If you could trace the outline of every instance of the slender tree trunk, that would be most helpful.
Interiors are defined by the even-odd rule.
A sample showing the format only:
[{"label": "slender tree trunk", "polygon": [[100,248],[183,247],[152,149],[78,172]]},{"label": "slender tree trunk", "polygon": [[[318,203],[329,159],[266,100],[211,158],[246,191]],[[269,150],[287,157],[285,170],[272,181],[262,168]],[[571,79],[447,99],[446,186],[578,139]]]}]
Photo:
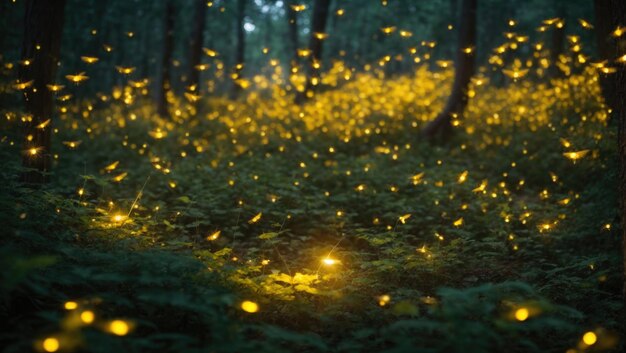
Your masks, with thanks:
[{"label": "slender tree trunk", "polygon": [[287,8],[288,34],[290,44],[289,49],[291,53],[291,67],[297,66],[298,60],[298,29],[297,12],[291,7],[294,3],[293,0],[289,0],[287,3]]},{"label": "slender tree trunk", "polygon": [[143,17],[142,32],[140,36],[141,49],[143,53],[144,53],[140,59],[139,68],[139,73],[141,78],[145,78],[147,79],[150,75],[150,59],[152,55],[150,48],[150,43],[152,35],[153,21],[151,14],[152,14],[154,6],[154,2],[147,5],[147,9],[143,9],[138,12],[142,19]]},{"label": "slender tree trunk", "polygon": [[24,90],[24,98],[26,110],[32,119],[25,123],[23,148],[24,154],[22,161],[23,166],[32,170],[24,172],[21,177],[22,181],[29,184],[41,184],[47,182],[51,164],[51,131],[52,125],[49,121],[53,116],[53,93],[48,89],[47,84],[54,84],[59,60],[64,14],[65,0],[27,0],[25,4],[24,36],[22,46],[22,57],[24,61],[28,60],[30,64],[21,66],[19,72],[19,80],[23,83],[32,81],[32,85]]},{"label": "slender tree trunk", "polygon": [[192,32],[190,46],[190,55],[188,81],[190,86],[196,86],[197,91],[200,92],[200,87],[197,86],[200,81],[201,72],[196,67],[200,65],[202,56],[202,48],[204,40],[204,35],[203,37],[206,21],[206,0],[196,0],[195,9],[195,17]]},{"label": "slender tree trunk", "polygon": [[594,0],[594,5],[596,21],[596,32],[599,55],[603,60],[607,60],[610,68],[616,69],[616,73],[608,74],[600,74],[600,81],[603,94],[607,105],[611,110],[611,122],[616,123],[618,130],[619,180],[619,204],[623,246],[622,250],[623,260],[623,296],[626,304],[626,181],[626,66],[614,60],[626,54],[626,34],[616,38],[611,34],[617,27],[626,25],[626,3],[622,0]]},{"label": "slender tree trunk", "polygon": [[319,69],[314,66],[321,63],[323,43],[323,39],[318,38],[316,34],[320,34],[325,32],[331,0],[315,0],[313,7],[313,12],[311,22],[311,31],[309,45],[309,49],[310,53],[309,58],[309,62],[306,68],[307,70],[306,77],[307,75],[305,90],[302,92],[298,92],[296,96],[296,103],[301,104],[309,97],[310,92],[312,93],[314,86],[313,79],[318,77]]},{"label": "slender tree trunk", "polygon": [[175,15],[175,9],[172,0],[167,0],[165,7],[164,20],[163,47],[160,78],[157,89],[158,93],[157,100],[157,110],[159,115],[163,117],[168,117],[169,115],[167,96],[168,91],[171,89],[170,75],[173,47],[173,34]]},{"label": "slender tree trunk", "polygon": [[565,42],[565,30],[566,24],[565,20],[566,14],[566,3],[562,2],[559,2],[557,12],[560,20],[553,25],[550,52],[550,57],[551,65],[549,71],[549,77],[563,77],[563,72],[558,65],[560,58],[564,52]]},{"label": "slender tree trunk", "polygon": [[[458,0],[450,0],[449,7],[450,14],[450,18],[454,19],[458,19]],[[456,33],[458,33],[458,27],[457,29],[455,25],[454,27],[451,31],[449,30],[448,38],[450,38],[454,40],[456,36]],[[455,54],[455,50],[454,50],[453,46],[449,46],[449,50],[447,52],[449,56],[448,55],[449,58],[453,58]]]},{"label": "slender tree trunk", "polygon": [[[236,29],[235,65],[233,75],[234,79],[237,80],[241,79],[242,72],[244,67],[245,59],[245,31],[244,27],[245,9],[247,0],[237,0]],[[232,87],[231,96],[232,99],[236,99],[239,95],[241,91],[241,86],[235,81]]]},{"label": "slender tree trunk", "polygon": [[[5,38],[8,38],[9,34],[9,30],[8,25],[10,16],[4,15],[0,20],[0,53],[6,53],[4,46]],[[5,2],[0,2],[0,13],[9,14],[9,2],[3,1]]]},{"label": "slender tree trunk", "polygon": [[[604,98],[607,105],[614,111],[624,97],[620,95],[619,74],[623,73],[624,65],[611,65],[611,62],[624,53],[624,41],[620,42],[611,36],[612,31],[616,29],[621,24],[622,26],[626,23],[625,14],[613,13],[618,6],[615,4],[621,1],[603,0],[594,0],[594,6],[596,21],[595,28],[598,51],[601,60],[605,60],[609,62],[610,67],[619,70],[614,74],[601,74],[599,78]],[[613,114],[617,118],[619,114]]]},{"label": "slender tree trunk", "polygon": [[[455,64],[455,75],[451,94],[442,112],[432,121],[426,126],[422,132],[425,137],[431,139],[439,135],[446,138],[452,133],[452,117],[461,118],[467,104],[468,98],[467,92],[471,77],[475,74],[475,65],[476,31],[477,5],[477,0],[463,0],[462,5],[458,29],[458,41],[457,56]],[[470,49],[469,54],[465,49]]]}]

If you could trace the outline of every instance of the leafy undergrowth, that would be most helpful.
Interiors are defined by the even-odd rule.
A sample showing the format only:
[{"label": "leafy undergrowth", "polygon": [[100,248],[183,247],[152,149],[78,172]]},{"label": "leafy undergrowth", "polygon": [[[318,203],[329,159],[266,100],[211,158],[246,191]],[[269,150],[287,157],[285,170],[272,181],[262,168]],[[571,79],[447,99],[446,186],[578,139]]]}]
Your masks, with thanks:
[{"label": "leafy undergrowth", "polygon": [[60,103],[60,118],[56,124],[54,172],[50,184],[35,190],[19,186],[19,111],[5,111],[2,145],[1,220],[3,229],[1,255],[3,328],[0,339],[7,352],[40,351],[57,342],[61,351],[118,351],[229,352],[260,351],[513,352],[616,351],[620,350],[619,235],[617,216],[615,140],[593,71],[543,84],[523,80],[500,87],[475,80],[466,118],[455,122],[456,136],[446,144],[428,145],[419,139],[419,128],[440,110],[452,72],[432,72],[422,68],[413,76],[382,80],[372,73],[357,74],[349,82],[326,88],[301,108],[291,104],[292,95],[278,86],[262,82],[244,99],[234,101],[212,98],[189,102],[172,97],[172,119],[158,118],[139,90],[128,87],[92,102]]}]

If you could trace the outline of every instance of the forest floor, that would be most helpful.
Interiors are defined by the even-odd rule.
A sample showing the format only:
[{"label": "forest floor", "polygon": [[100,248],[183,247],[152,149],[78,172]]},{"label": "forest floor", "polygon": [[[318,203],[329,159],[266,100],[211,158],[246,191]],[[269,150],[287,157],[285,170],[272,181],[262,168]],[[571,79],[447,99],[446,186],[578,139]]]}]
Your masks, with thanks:
[{"label": "forest floor", "polygon": [[588,72],[542,85],[526,79],[497,86],[485,79],[474,82],[466,118],[455,122],[455,137],[444,143],[429,144],[421,140],[418,130],[441,110],[452,72],[436,73],[421,68],[415,75],[383,79],[371,73],[357,74],[345,83],[339,74],[312,100],[299,108],[281,88],[259,79],[251,93],[237,101],[172,97],[172,119],[159,118],[141,90],[129,87],[99,101],[66,103],[58,101],[62,116],[54,123],[54,167],[50,184],[33,190],[19,185],[19,111],[4,111],[1,135],[0,221],[3,229],[0,263],[3,326],[0,341],[6,352],[49,351],[57,342],[59,351],[124,352],[152,351],[193,352],[297,351],[478,352],[543,352],[618,351],[620,347],[620,232],[617,217],[615,135],[600,95],[595,73]]}]

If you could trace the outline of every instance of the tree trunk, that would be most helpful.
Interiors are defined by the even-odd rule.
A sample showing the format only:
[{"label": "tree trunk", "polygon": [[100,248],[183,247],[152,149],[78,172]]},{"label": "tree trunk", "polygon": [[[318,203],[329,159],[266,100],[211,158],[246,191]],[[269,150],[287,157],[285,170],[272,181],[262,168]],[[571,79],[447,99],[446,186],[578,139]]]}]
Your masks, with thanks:
[{"label": "tree trunk", "polygon": [[296,103],[299,104],[303,103],[308,97],[308,92],[312,92],[314,87],[313,78],[318,76],[319,71],[320,70],[313,65],[321,63],[323,43],[323,39],[318,38],[316,34],[324,33],[325,31],[331,0],[315,0],[313,7],[313,12],[311,22],[311,26],[309,46],[309,62],[306,68],[306,85],[303,92],[299,92],[296,96]]},{"label": "tree trunk", "polygon": [[233,72],[233,76],[234,80],[231,93],[231,98],[236,99],[239,95],[241,91],[241,86],[235,81],[241,79],[242,72],[244,67],[245,59],[245,31],[244,27],[245,9],[247,0],[237,0],[236,29],[236,37],[235,60],[235,66]]},{"label": "tree trunk", "polygon": [[623,296],[626,303],[626,178],[626,69],[623,64],[614,62],[616,58],[626,55],[626,34],[616,38],[611,33],[619,26],[624,26],[626,22],[626,3],[622,0],[594,0],[594,5],[596,21],[596,30],[598,49],[601,59],[608,61],[608,67],[616,69],[616,73],[608,74],[600,73],[600,82],[606,104],[611,110],[611,122],[617,123],[618,131],[619,184],[619,206],[623,245],[622,249],[623,261]]},{"label": "tree trunk", "polygon": [[564,51],[565,41],[565,28],[566,24],[565,20],[566,14],[566,4],[561,2],[558,5],[557,12],[560,20],[553,25],[550,52],[550,57],[551,65],[549,71],[549,76],[553,78],[562,77],[565,75],[558,65],[560,58]]},{"label": "tree trunk", "polygon": [[292,8],[293,0],[289,0],[287,3],[287,10],[288,32],[289,42],[290,44],[289,49],[291,53],[291,62],[290,67],[297,66],[298,60],[298,31],[297,12]]},{"label": "tree trunk", "polygon": [[[458,11],[458,0],[450,0],[449,7],[450,14],[450,18],[454,19],[458,19],[459,18]],[[457,29],[455,25],[451,31],[449,31],[448,38],[450,38],[454,40],[458,31],[458,27]],[[449,58],[453,58],[455,54],[455,50],[454,50],[453,46],[449,45],[449,49],[447,52]]]},{"label": "tree trunk", "polygon": [[28,184],[41,184],[47,182],[51,164],[51,133],[52,123],[44,123],[53,117],[53,94],[46,85],[55,83],[56,74],[58,66],[64,15],[65,0],[27,0],[25,4],[24,36],[22,46],[22,57],[24,61],[28,60],[30,64],[21,66],[19,72],[19,80],[23,83],[32,81],[32,85],[24,90],[24,98],[26,110],[32,119],[24,124],[24,155],[22,161],[23,167],[31,169],[21,175],[22,181]]},{"label": "tree trunk", "polygon": [[192,32],[190,46],[189,75],[188,73],[190,87],[195,85],[197,92],[200,92],[200,87],[197,86],[200,81],[201,72],[196,67],[200,65],[202,56],[202,48],[204,40],[204,30],[206,22],[206,0],[196,0],[195,9],[195,14],[194,25]]},{"label": "tree trunk", "polygon": [[[452,133],[452,117],[461,118],[467,104],[468,98],[467,92],[471,77],[475,74],[475,65],[476,31],[477,5],[477,0],[463,0],[459,22],[458,31],[458,43],[457,54],[455,65],[455,75],[451,94],[442,112],[432,121],[426,126],[422,132],[425,137],[431,139],[439,135],[443,138],[447,138]],[[469,53],[465,49],[471,49]]]},{"label": "tree trunk", "polygon": [[167,96],[168,91],[171,89],[170,74],[170,70],[172,58],[173,46],[173,35],[175,15],[175,9],[172,0],[167,0],[165,7],[164,20],[163,46],[160,81],[157,88],[158,92],[157,101],[157,108],[158,114],[162,117],[168,117],[169,115]]}]

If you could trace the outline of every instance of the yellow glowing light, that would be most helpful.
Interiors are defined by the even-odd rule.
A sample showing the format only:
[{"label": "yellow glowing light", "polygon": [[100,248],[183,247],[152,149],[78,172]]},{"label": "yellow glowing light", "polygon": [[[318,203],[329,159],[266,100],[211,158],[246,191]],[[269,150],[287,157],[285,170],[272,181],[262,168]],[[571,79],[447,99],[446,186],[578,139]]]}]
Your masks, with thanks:
[{"label": "yellow glowing light", "polygon": [[50,124],[51,120],[52,119],[48,119],[44,121],[43,122],[36,126],[36,128],[40,129],[44,129]]},{"label": "yellow glowing light", "polygon": [[126,218],[126,216],[121,214],[116,214],[112,216],[112,221],[118,223],[124,221]]},{"label": "yellow glowing light", "polygon": [[116,182],[120,182],[129,174],[126,172],[124,172],[112,178],[112,181]]},{"label": "yellow glowing light", "polygon": [[142,88],[146,87],[149,82],[149,79],[144,79],[140,81],[137,81],[129,80],[129,85],[135,88]]},{"label": "yellow glowing light", "polygon": [[63,141],[62,143],[66,146],[71,149],[73,149],[79,146],[82,142],[83,141]]},{"label": "yellow glowing light", "polygon": [[528,69],[512,69],[514,70],[507,69],[503,69],[502,72],[507,76],[511,78],[516,79],[524,77],[529,71]]},{"label": "yellow glowing light", "polygon": [[417,185],[421,183],[424,175],[424,172],[423,172],[416,174],[412,176],[411,177],[411,178],[413,185]]},{"label": "yellow glowing light", "polygon": [[586,29],[592,29],[595,27],[592,24],[583,19],[578,19],[579,22],[582,27]]},{"label": "yellow glowing light", "polygon": [[119,163],[119,161],[116,161],[106,166],[104,169],[105,170],[109,172],[115,170]]},{"label": "yellow glowing light", "polygon": [[526,308],[520,308],[515,311],[515,319],[521,322],[522,322],[528,319],[530,314],[528,309]]},{"label": "yellow glowing light", "polygon": [[30,80],[32,81],[23,82],[19,82],[14,85],[14,88],[18,90],[24,90],[32,86],[34,82],[34,80]]},{"label": "yellow glowing light", "polygon": [[111,333],[118,336],[124,336],[129,333],[130,328],[127,322],[126,322],[122,320],[114,320],[109,323],[109,324],[108,328]]},{"label": "yellow glowing light", "polygon": [[248,223],[251,224],[258,222],[261,218],[262,216],[262,212],[259,212],[259,213],[249,220]]},{"label": "yellow glowing light", "polygon": [[88,64],[92,64],[98,61],[99,59],[97,57],[81,56],[81,60],[86,63]]},{"label": "yellow glowing light", "polygon": [[302,57],[306,57],[310,55],[311,53],[311,51],[307,49],[299,49],[297,50],[298,56]]},{"label": "yellow glowing light", "polygon": [[560,141],[563,146],[563,147],[567,148],[571,147],[571,143],[567,140],[563,138],[560,138]]},{"label": "yellow glowing light", "polygon": [[130,74],[135,71],[135,69],[134,67],[130,67],[116,66],[116,70],[120,73],[126,75]]},{"label": "yellow glowing light", "polygon": [[53,84],[49,84],[45,86],[52,92],[57,92],[63,89],[66,86]]},{"label": "yellow glowing light", "polygon": [[88,324],[92,324],[95,319],[95,314],[92,312],[94,311],[86,310],[80,314],[80,318],[83,323]]},{"label": "yellow glowing light", "polygon": [[220,234],[221,234],[221,230],[219,230],[214,232],[208,236],[206,238],[207,241],[213,241],[219,238]]},{"label": "yellow glowing light", "polygon": [[215,57],[219,55],[217,51],[210,49],[206,48],[203,48],[204,53],[208,56],[211,57]]},{"label": "yellow glowing light", "polygon": [[[68,95],[64,95],[56,98],[60,101],[68,101],[73,96],[70,94],[66,94]],[[66,112],[67,107],[62,107],[62,112]]]},{"label": "yellow glowing light", "polygon": [[321,260],[324,265],[328,266],[332,266],[338,263],[338,261],[334,259],[326,257],[327,258],[325,258]]},{"label": "yellow glowing light", "polygon": [[241,306],[240,306],[243,311],[250,313],[255,313],[259,311],[259,307],[257,303],[248,300],[241,302]]},{"label": "yellow glowing light", "polygon": [[60,343],[58,339],[53,337],[49,337],[45,339],[44,339],[42,343],[42,348],[47,352],[56,352],[60,347]]},{"label": "yellow glowing light", "polygon": [[573,161],[575,161],[584,157],[591,151],[588,150],[580,150],[582,151],[567,152],[563,153],[564,156],[569,159]]},{"label": "yellow glowing light", "polygon": [[553,227],[553,225],[549,223],[542,223],[544,224],[540,224],[537,226],[540,233],[546,232],[551,230]]},{"label": "yellow glowing light", "polygon": [[73,310],[77,308],[78,307],[78,303],[73,301],[68,301],[64,304],[64,308],[67,310]]},{"label": "yellow glowing light", "polygon": [[464,220],[462,216],[461,218],[458,219],[453,222],[453,224],[455,227],[459,227],[463,225],[464,224]]},{"label": "yellow glowing light", "polygon": [[465,182],[467,178],[468,174],[468,171],[465,171],[461,173],[458,178],[458,183],[460,184]]},{"label": "yellow glowing light", "polygon": [[304,4],[293,4],[295,5],[291,5],[292,10],[296,12],[300,12],[305,10],[307,6]]},{"label": "yellow glowing light", "polygon": [[84,74],[86,73],[82,72],[74,75],[68,75],[64,76],[70,81],[77,84],[88,79],[89,77]]},{"label": "yellow glowing light", "polygon": [[391,298],[389,295],[385,294],[378,297],[378,302],[380,306],[384,306],[388,304],[391,300]]},{"label": "yellow glowing light", "polygon": [[607,74],[612,74],[617,72],[617,69],[613,67],[603,67],[599,69],[602,73]]},{"label": "yellow glowing light", "polygon": [[472,190],[474,192],[478,193],[483,192],[485,191],[488,184],[488,182],[487,180],[483,180],[479,186]]},{"label": "yellow glowing light", "polygon": [[406,214],[404,215],[399,217],[399,221],[403,224],[405,224],[407,219],[408,220],[411,216],[411,214]]},{"label": "yellow glowing light", "polygon": [[590,331],[589,331],[585,333],[582,338],[583,342],[587,345],[590,346],[596,343],[597,341],[597,336],[594,332]]},{"label": "yellow glowing light", "polygon": [[446,68],[450,67],[453,63],[452,61],[448,60],[437,60],[436,63],[439,67],[444,68]]},{"label": "yellow glowing light", "polygon": [[149,135],[154,138],[156,139],[160,139],[164,138],[167,134],[166,132],[158,128],[156,130],[150,131],[149,130]]}]

